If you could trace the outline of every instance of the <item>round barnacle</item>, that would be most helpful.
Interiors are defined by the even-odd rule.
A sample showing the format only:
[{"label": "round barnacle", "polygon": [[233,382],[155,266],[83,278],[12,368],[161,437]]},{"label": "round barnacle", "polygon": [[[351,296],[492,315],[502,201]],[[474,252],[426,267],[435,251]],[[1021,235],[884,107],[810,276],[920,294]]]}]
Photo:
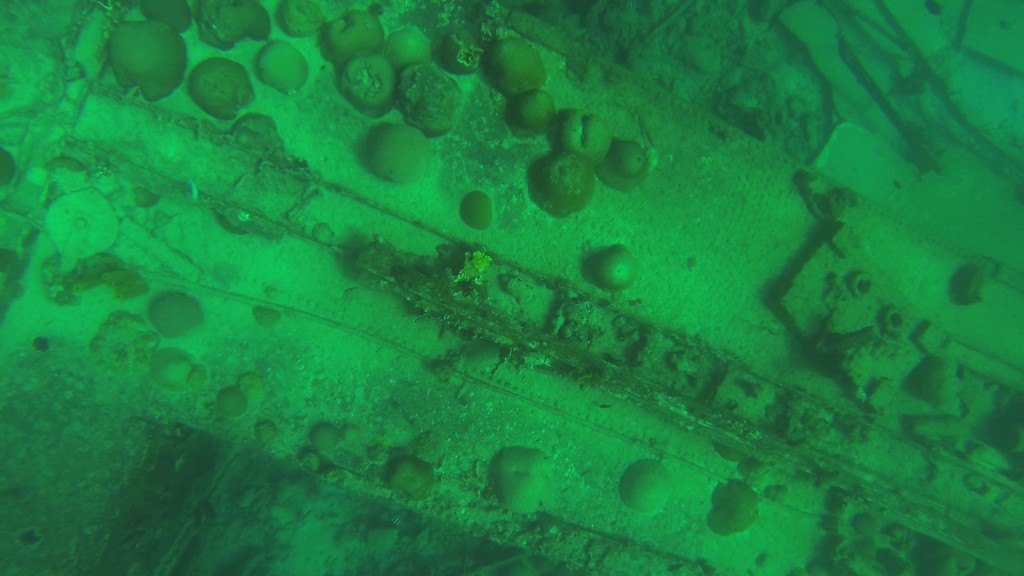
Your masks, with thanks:
[{"label": "round barnacle", "polygon": [[707,525],[715,533],[721,535],[731,535],[748,529],[758,518],[758,498],[755,492],[744,482],[740,480],[731,480],[720,484],[714,489],[712,496],[712,507],[707,516]]},{"label": "round barnacle", "polygon": [[283,0],[278,6],[277,16],[279,25],[284,33],[290,36],[297,37],[311,36],[317,32],[324,23],[325,18],[315,0]]},{"label": "round barnacle", "polygon": [[528,185],[530,197],[539,208],[555,217],[566,217],[585,208],[590,202],[594,194],[595,178],[590,162],[585,158],[577,154],[563,154],[557,153],[538,160],[531,165],[528,172]]},{"label": "round barnacle", "polygon": [[238,145],[264,155],[271,155],[283,153],[284,149],[284,143],[278,131],[276,123],[270,116],[257,113],[246,113],[234,121],[230,130],[230,135]]},{"label": "round barnacle", "polygon": [[265,40],[269,35],[271,28],[270,16],[265,7],[257,0],[208,0],[198,3],[196,19],[199,39],[206,43],[223,50],[231,49],[238,42],[244,39]]},{"label": "round barnacle", "polygon": [[879,309],[876,319],[879,332],[884,336],[890,338],[899,338],[903,333],[905,329],[905,320],[903,316],[897,308],[891,305],[886,305]]},{"label": "round barnacle", "polygon": [[625,192],[633,189],[643,181],[647,174],[650,164],[647,152],[637,142],[617,138],[612,140],[606,156],[595,168],[595,173],[602,182],[614,189]]},{"label": "round barnacle", "polygon": [[272,328],[280,321],[281,313],[275,309],[266,306],[256,305],[252,310],[253,317],[257,324],[264,328]]},{"label": "round barnacle", "polygon": [[539,89],[534,89],[516,95],[508,99],[505,111],[506,121],[513,134],[518,137],[525,137],[538,135],[547,132],[555,120],[556,110],[553,97],[549,92]]},{"label": "round barnacle", "polygon": [[659,461],[652,459],[641,459],[630,464],[620,477],[619,488],[620,497],[626,506],[641,513],[654,514],[662,510],[671,493],[672,485],[672,480],[666,468]]},{"label": "round barnacle", "polygon": [[191,356],[184,350],[174,347],[156,349],[149,358],[149,376],[153,383],[161,389],[174,392],[179,392],[200,386],[205,380],[205,370],[193,362]]},{"label": "round barnacle", "polygon": [[142,13],[147,20],[161,22],[168,26],[177,33],[183,33],[191,26],[193,19],[192,11],[187,0],[142,0],[140,7]]},{"label": "round barnacle", "polygon": [[599,288],[612,292],[620,291],[632,285],[637,278],[639,266],[631,251],[625,246],[621,244],[615,244],[592,253],[584,260],[582,270],[584,278]]},{"label": "round barnacle", "polygon": [[362,10],[351,10],[339,19],[324,26],[320,36],[320,45],[322,57],[335,65],[343,65],[349,58],[359,53],[371,53],[384,46],[385,38],[383,28],[377,16],[368,11]]},{"label": "round barnacle", "polygon": [[189,94],[196,105],[209,115],[222,120],[233,120],[241,109],[253,101],[254,91],[246,68],[237,62],[221,57],[211,57],[196,65],[189,74],[187,88]]},{"label": "round barnacle", "polygon": [[400,184],[409,183],[422,175],[429,165],[431,154],[431,144],[425,135],[418,129],[408,125],[384,123],[372,128],[365,142],[365,157],[368,167],[372,173],[383,179]]},{"label": "round barnacle", "polygon": [[400,455],[389,460],[385,467],[384,480],[391,489],[414,501],[422,500],[428,495],[434,482],[434,468],[427,462],[412,455]]},{"label": "round barnacle", "polygon": [[440,44],[438,57],[443,67],[450,73],[463,75],[473,73],[478,69],[483,49],[478,46],[470,32],[462,30],[458,30],[445,35]]},{"label": "round barnacle", "polygon": [[257,399],[262,397],[265,393],[266,383],[264,379],[258,374],[251,372],[247,372],[239,375],[236,382],[237,385],[247,398]]},{"label": "round barnacle", "polygon": [[[563,153],[576,154],[584,158],[593,165],[598,165],[604,160],[610,149],[613,139],[612,133],[606,121],[599,115],[572,109],[560,114],[559,123],[554,138],[556,148]],[[645,165],[642,171],[646,171]]]},{"label": "round barnacle", "polygon": [[242,389],[236,385],[223,387],[218,393],[215,405],[218,412],[223,416],[230,418],[234,418],[242,416],[247,410],[248,406],[248,399]]},{"label": "round barnacle", "polygon": [[279,41],[274,41],[265,45],[258,54],[255,66],[256,75],[259,80],[285,94],[294,94],[301,90],[306,83],[309,75],[308,64],[305,58],[298,48],[287,42]]},{"label": "round barnacle", "polygon": [[312,445],[321,455],[329,455],[340,443],[342,439],[342,432],[337,426],[329,422],[318,422],[310,429],[309,438]]},{"label": "round barnacle", "polygon": [[349,59],[343,66],[338,77],[339,87],[343,95],[357,110],[373,118],[380,117],[391,109],[395,97],[396,83],[396,75],[391,63],[385,56],[378,54],[358,54]]},{"label": "round barnacle", "polygon": [[[186,65],[186,45],[181,36],[165,23],[156,21],[136,22],[123,22],[111,31],[107,45],[109,65],[119,85],[125,88],[135,87],[147,101],[159,100],[173,93],[183,81]],[[4,184],[2,173],[2,154],[0,154],[0,185]]]},{"label": "round barnacle", "polygon": [[550,500],[552,493],[552,485],[553,467],[552,462],[542,450],[524,446],[506,446],[496,453],[489,464],[488,473],[491,486],[500,506],[515,514],[534,514],[543,509]]},{"label": "round barnacle", "polygon": [[512,96],[530,90],[540,88],[546,80],[546,73],[542,59],[539,53],[533,45],[524,40],[516,38],[507,38],[495,42],[488,50],[487,57],[489,74],[496,87],[507,96]]},{"label": "round barnacle", "polygon": [[333,241],[336,237],[336,233],[332,227],[326,222],[318,222],[311,228],[311,237],[317,242],[321,244],[327,244]]},{"label": "round barnacle", "polygon": [[460,216],[466,225],[477,230],[485,230],[490,226],[493,220],[493,202],[490,196],[479,190],[473,190],[464,195],[460,203]]},{"label": "round barnacle", "polygon": [[389,60],[396,71],[401,71],[410,66],[417,64],[429,63],[431,58],[431,43],[421,30],[415,27],[405,27],[392,32],[388,35],[384,46],[383,53]]},{"label": "round barnacle", "polygon": [[404,69],[399,78],[397,103],[407,123],[419,129],[429,137],[435,137],[446,133],[454,127],[461,100],[461,92],[458,82],[431,64],[414,64]]},{"label": "round barnacle", "polygon": [[147,317],[155,329],[165,338],[177,338],[192,332],[202,326],[204,317],[199,301],[184,293],[176,291],[167,291],[156,295],[150,302],[147,311]]}]

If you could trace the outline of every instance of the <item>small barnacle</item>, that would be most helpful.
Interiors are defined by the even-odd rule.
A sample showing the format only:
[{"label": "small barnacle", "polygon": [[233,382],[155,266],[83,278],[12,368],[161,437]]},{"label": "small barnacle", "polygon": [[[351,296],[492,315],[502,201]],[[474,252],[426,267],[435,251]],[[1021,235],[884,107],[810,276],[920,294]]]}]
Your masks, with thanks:
[{"label": "small barnacle", "polygon": [[479,66],[483,49],[478,46],[470,33],[466,31],[457,31],[446,35],[440,43],[439,52],[439,59],[443,67],[451,73],[460,75],[473,73]]},{"label": "small barnacle", "polygon": [[266,445],[271,443],[278,437],[279,433],[277,425],[268,420],[261,420],[254,425],[254,435],[258,443],[262,445]]},{"label": "small barnacle", "polygon": [[897,338],[901,337],[905,329],[905,320],[899,310],[891,305],[884,305],[879,311],[876,319],[879,332],[884,336],[888,338]]},{"label": "small barnacle", "polygon": [[428,496],[434,483],[434,469],[431,464],[417,457],[410,455],[400,455],[389,460],[385,466],[384,479],[386,485],[399,494],[413,501],[423,500]]},{"label": "small barnacle", "polygon": [[871,278],[863,272],[858,270],[855,270],[848,273],[843,280],[850,295],[857,298],[867,295],[870,291],[872,286]]},{"label": "small barnacle", "polygon": [[298,462],[300,467],[311,472],[319,472],[324,469],[325,465],[323,457],[312,447],[306,447],[298,455]]}]

